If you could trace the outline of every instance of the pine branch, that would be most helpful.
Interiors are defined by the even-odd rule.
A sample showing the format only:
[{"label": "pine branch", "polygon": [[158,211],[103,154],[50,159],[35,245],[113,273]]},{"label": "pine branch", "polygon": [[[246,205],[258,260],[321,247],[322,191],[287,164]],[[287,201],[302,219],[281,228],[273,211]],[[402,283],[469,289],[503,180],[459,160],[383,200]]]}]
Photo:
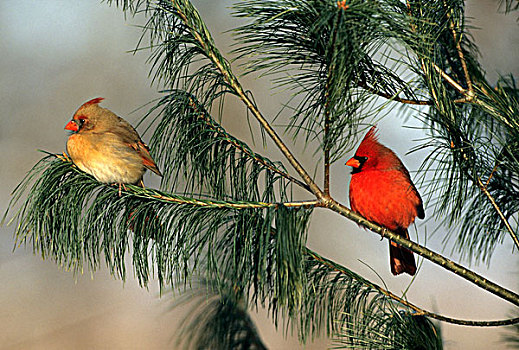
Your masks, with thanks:
[{"label": "pine branch", "polygon": [[[472,183],[474,187],[480,190],[480,194],[485,196],[488,200],[493,210],[495,210],[502,223],[512,238],[517,248],[519,248],[519,240],[507,219],[504,213],[488,190],[486,186],[484,186],[478,173],[482,170],[489,167],[483,165],[477,166],[473,165],[477,163],[484,164],[479,160],[481,152],[476,152],[477,147],[468,142],[469,138],[463,134],[467,133],[459,129],[458,123],[457,119],[463,115],[455,110],[452,106],[446,106],[449,102],[445,100],[439,101],[445,98],[443,92],[438,90],[433,95],[436,102],[436,107],[441,118],[447,118],[445,122],[437,123],[446,125],[448,135],[452,135],[458,133],[464,140],[462,142],[450,140],[450,151],[459,153],[459,159],[458,161],[461,166],[463,176],[467,178]],[[511,127],[510,122],[517,118],[513,116],[508,117],[494,107],[487,107],[488,103],[485,102],[481,103],[477,102],[483,97],[474,93],[471,98],[478,106],[483,106],[483,110],[486,110],[488,114],[499,114],[498,121],[506,120],[506,125]],[[470,127],[476,130],[475,127],[479,126],[479,119],[476,123],[472,120],[468,122],[471,123]],[[435,83],[431,83],[431,90],[437,89],[432,85]],[[481,124],[488,124],[484,120]],[[462,147],[455,147],[461,143]],[[459,213],[452,216],[455,217],[459,216]],[[462,89],[464,94],[468,96],[466,92]],[[425,74],[429,74],[427,68]],[[495,172],[492,169],[491,175]],[[455,133],[454,129],[458,129]],[[472,139],[477,139],[473,136]],[[444,75],[440,75],[444,78]]]},{"label": "pine branch", "polygon": [[[330,198],[327,198],[295,158],[246,94],[236,78],[221,58],[220,54],[214,54],[218,51],[210,44],[214,41],[209,37],[205,38],[200,34],[209,35],[203,23],[196,23],[200,28],[193,26],[189,27],[193,32],[194,37],[204,46],[208,48],[208,55],[225,78],[228,83],[251,111],[266,131],[272,138],[275,143],[295,169],[312,190],[323,206],[327,207],[383,236],[386,236],[393,241],[417,253],[479,286],[519,306],[519,296],[491,282],[434,252],[429,250],[395,234],[382,227],[370,223]],[[189,25],[187,18],[183,21]]]},{"label": "pine branch", "polygon": [[[330,131],[330,121],[331,107],[333,103],[330,99],[330,93],[333,73],[336,69],[334,60],[332,59],[332,63],[329,65],[327,73],[325,89],[324,124],[324,166],[324,192],[326,196],[330,196],[330,152],[331,148]],[[346,5],[341,5],[338,1],[338,6],[339,10],[334,23],[334,27],[332,29],[332,33],[329,46],[334,49],[330,54],[332,57],[336,55],[335,49],[337,48],[337,36],[338,28],[342,14],[347,9]]]},{"label": "pine branch", "polygon": [[[161,286],[167,283],[174,285],[186,284],[191,274],[202,273],[216,280],[222,273],[246,291],[252,289],[256,295],[253,301],[271,294],[277,298],[279,305],[297,305],[298,290],[303,282],[299,269],[300,254],[306,235],[306,225],[313,207],[312,203],[290,203],[286,206],[262,203],[188,198],[129,185],[119,195],[117,187],[99,183],[66,160],[49,154],[34,167],[17,191],[29,190],[29,195],[14,219],[18,222],[15,232],[18,244],[32,242],[33,248],[44,256],[50,256],[63,266],[81,272],[85,260],[92,271],[98,269],[101,252],[111,272],[124,280],[126,276],[125,256],[132,244],[134,269],[141,285],[146,285],[155,270]],[[275,237],[271,236],[272,225],[283,233]],[[29,188],[29,181],[36,178],[36,182]],[[14,199],[19,199],[21,193],[16,191]],[[257,279],[261,276],[271,276],[266,279]],[[10,209],[14,208],[16,201],[10,204]]]},{"label": "pine branch", "polygon": [[[414,316],[409,308],[398,301],[394,304],[388,294],[381,288],[371,283],[355,273],[328,260],[306,248],[307,263],[306,268],[308,279],[307,287],[303,294],[303,307],[300,314],[300,335],[303,341],[307,338],[319,334],[322,327],[326,326],[328,335],[333,335],[338,343],[344,343],[354,348],[403,348],[407,349],[431,344],[438,344],[439,340],[438,334],[417,332],[417,328],[425,318],[421,316]],[[404,343],[408,346],[397,345]]]},{"label": "pine branch", "polygon": [[[235,174],[239,173],[245,162],[257,163],[258,167],[264,168],[263,172],[271,174],[277,174],[305,189],[310,191],[308,186],[290,175],[280,162],[276,163],[254,152],[243,142],[228,134],[222,126],[215,121],[193,95],[181,90],[168,91],[168,95],[161,99],[143,119],[143,121],[149,118],[156,110],[160,110],[159,116],[161,120],[150,142],[152,149],[158,149],[158,156],[165,170],[164,185],[168,188],[176,187],[179,181],[178,176],[180,169],[184,168],[184,179],[188,181],[196,177],[199,183],[209,182],[206,189],[220,194],[230,192],[225,187],[223,179],[230,166]],[[252,187],[256,177],[247,176],[248,187]],[[214,174],[207,182],[208,174]],[[187,174],[189,166],[191,166],[191,173]],[[243,187],[235,184],[235,188]],[[195,184],[187,187],[193,188]]]},{"label": "pine branch", "polygon": [[205,349],[226,349],[259,350],[266,349],[255,326],[246,309],[244,300],[238,297],[231,287],[225,290],[220,290],[219,295],[214,295],[209,286],[199,286],[197,290],[184,292],[180,301],[176,299],[175,304],[185,301],[195,303],[181,325],[177,337],[177,346],[182,348]]},{"label": "pine branch", "polygon": [[[477,184],[478,186],[488,199],[491,203],[494,208],[503,222],[506,228],[509,232],[512,239],[513,240],[516,247],[519,248],[519,239],[514,231],[510,225],[507,219],[493,197],[488,190],[486,186],[482,183],[481,178],[477,177]],[[490,181],[490,176],[489,179]]]},{"label": "pine branch", "polygon": [[403,246],[436,264],[456,274],[481,288],[486,290],[518,306],[519,306],[519,295],[496,284],[468,269],[446,258],[439,254],[432,251],[380,226],[370,222],[339,203],[332,201],[326,205],[327,207],[343,216],[348,218],[357,223],[365,227],[371,231],[380,235],[381,237],[386,238]]},{"label": "pine branch", "polygon": [[308,249],[307,250],[307,254],[314,259],[325,265],[334,271],[343,274],[351,276],[354,275],[355,280],[359,281],[366,286],[373,289],[390,298],[399,304],[415,311],[409,315],[416,316],[425,316],[448,323],[467,326],[490,327],[519,324],[519,318],[515,318],[503,320],[491,321],[477,321],[452,318],[425,310],[417,306],[387,290],[355,274],[350,270],[331,261]]},{"label": "pine branch", "polygon": [[[459,58],[463,71],[465,79],[466,84],[468,88],[467,95],[470,101],[474,95],[474,91],[471,77],[468,70],[467,65],[461,45],[461,35],[462,31],[459,25],[456,29],[455,21],[453,17],[450,12],[447,12],[447,17],[449,21],[449,27],[452,33],[453,39],[455,43]],[[444,7],[447,7],[447,5],[444,0]]]},{"label": "pine branch", "polygon": [[[294,100],[299,101],[297,106],[290,107],[294,112],[288,127],[297,136],[300,131],[306,131],[306,142],[319,137],[322,151],[331,155],[330,162],[336,161],[351,148],[357,126],[372,113],[367,102],[374,95],[393,96],[402,91],[407,97],[414,98],[413,89],[396,74],[386,66],[390,56],[383,51],[388,49],[385,11],[384,4],[351,3],[346,7],[340,3],[313,0],[295,1],[287,0],[281,1],[263,0],[259,1],[246,1],[235,6],[237,16],[254,19],[252,23],[242,26],[236,30],[241,46],[235,50],[243,60],[247,58],[248,73],[262,71],[266,74],[282,74],[287,76],[275,79],[280,87],[286,87],[294,91]],[[378,63],[373,57],[381,56]]]},{"label": "pine branch", "polygon": [[[443,13],[436,13],[416,2],[407,1],[407,10],[410,16],[417,12],[432,23],[436,22],[442,29],[429,52],[417,50],[425,83],[434,101],[433,108],[426,118],[430,121],[432,130],[441,134],[446,143],[435,150],[448,149],[452,154],[452,160],[442,156],[441,170],[436,172],[437,183],[431,187],[432,192],[438,190],[443,178],[442,173],[448,174],[448,191],[441,190],[439,212],[446,212],[447,205],[451,207],[448,223],[450,227],[458,219],[467,202],[472,200],[472,209],[464,209],[467,214],[458,239],[460,251],[465,248],[465,238],[469,220],[472,225],[471,233],[476,227],[481,227],[482,220],[472,220],[482,214],[482,202],[477,199],[471,200],[478,195],[469,188],[468,182],[487,200],[491,210],[496,212],[501,223],[490,226],[507,230],[519,249],[519,240],[507,218],[511,214],[505,214],[505,209],[515,206],[507,203],[502,209],[495,198],[482,184],[481,175],[482,169],[489,169],[488,162],[481,154],[487,153],[493,169],[498,161],[490,159],[492,150],[482,142],[478,145],[470,140],[478,141],[482,136],[491,140],[493,136],[503,133],[503,130],[492,131],[502,122],[509,134],[513,134],[519,125],[513,123],[517,118],[509,112],[510,106],[517,105],[517,101],[508,100],[505,108],[501,110],[498,102],[499,98],[490,97],[492,89],[482,88],[475,90],[473,80],[481,87],[488,86],[481,68],[474,57],[477,53],[477,49],[470,41],[463,22],[463,2],[442,2]],[[479,245],[485,247],[485,254],[478,255],[484,259],[488,256],[490,242],[496,241],[477,234],[473,238],[473,244],[477,244],[476,237],[480,238]],[[413,32],[430,30],[427,26],[413,19],[408,25]],[[454,94],[463,97],[454,101],[468,102],[456,107],[453,103]],[[452,187],[458,187],[453,201]],[[428,160],[437,160],[438,156],[430,156]],[[498,232],[487,237],[498,237]],[[486,118],[481,118],[477,114],[484,114]],[[459,81],[460,77],[464,78],[464,84]],[[478,119],[465,119],[474,116]],[[452,74],[445,73],[448,69]],[[483,222],[490,222],[486,218]]]}]

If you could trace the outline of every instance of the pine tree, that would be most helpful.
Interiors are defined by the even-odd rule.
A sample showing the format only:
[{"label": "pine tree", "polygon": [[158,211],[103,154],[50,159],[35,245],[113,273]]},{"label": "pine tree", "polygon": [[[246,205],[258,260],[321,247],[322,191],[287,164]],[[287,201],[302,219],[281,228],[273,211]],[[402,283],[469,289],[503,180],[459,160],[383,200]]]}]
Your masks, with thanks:
[{"label": "pine tree", "polygon": [[[498,243],[511,238],[519,249],[519,90],[512,76],[502,76],[494,86],[487,81],[465,19],[463,1],[342,0],[243,0],[234,5],[234,14],[248,21],[235,30],[235,53],[246,74],[273,75],[274,88],[290,89],[294,98],[281,108],[291,112],[286,132],[321,154],[324,183],[321,187],[295,157],[272,124],[274,118],[263,115],[251,92],[243,87],[230,62],[221,53],[195,7],[187,0],[123,0],[114,2],[129,14],[144,13],[147,19],[142,38],[148,40],[153,81],[161,86],[163,96],[141,120],[154,130],[149,145],[164,174],[160,190],[127,185],[120,196],[118,187],[102,184],[80,170],[65,156],[48,153],[16,188],[11,208],[23,198],[23,203],[15,215],[17,243],[30,244],[36,252],[78,272],[86,267],[95,272],[104,262],[113,274],[126,279],[125,255],[131,253],[134,272],[143,287],[156,275],[162,288],[185,289],[185,297],[197,297],[200,303],[184,324],[181,344],[197,348],[246,349],[265,348],[247,311],[259,306],[267,308],[275,325],[296,328],[302,343],[324,332],[335,339],[337,347],[381,349],[442,349],[440,329],[434,320],[472,326],[518,325],[519,318],[499,321],[475,321],[455,319],[430,312],[305,247],[308,224],[315,207],[335,212],[439,265],[519,307],[519,296],[445,257],[362,218],[334,199],[330,191],[330,166],[350,151],[370,121],[384,116],[387,108],[399,104],[404,115],[418,112],[428,136],[415,150],[425,149],[428,153],[420,171],[431,208],[447,227],[457,250],[470,260],[488,261]],[[254,151],[253,147],[227,132],[220,123],[225,97],[236,97],[248,110],[237,117],[258,122],[263,140],[269,137],[284,157],[276,162]],[[518,10],[518,4],[510,0],[504,2],[506,11]],[[373,102],[381,98],[392,102],[381,105]]]}]

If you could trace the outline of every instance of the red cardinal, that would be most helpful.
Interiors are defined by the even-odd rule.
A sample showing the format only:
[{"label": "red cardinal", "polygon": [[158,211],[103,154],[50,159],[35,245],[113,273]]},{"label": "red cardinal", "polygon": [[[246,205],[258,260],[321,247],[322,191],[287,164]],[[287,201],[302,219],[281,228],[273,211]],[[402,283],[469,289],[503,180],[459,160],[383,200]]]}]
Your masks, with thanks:
[{"label": "red cardinal", "polygon": [[[421,220],[425,217],[422,200],[417,190],[412,182],[408,171],[393,151],[378,142],[375,125],[367,133],[357,150],[354,157],[348,160],[346,165],[353,167],[349,193],[351,209],[369,220],[397,233],[406,238],[410,238],[407,229],[417,215]],[[414,276],[416,270],[416,265],[413,253],[409,250],[393,242],[390,242],[390,259],[391,271],[395,276],[404,272]]]},{"label": "red cardinal", "polygon": [[147,145],[143,143],[135,129],[126,121],[109,110],[98,106],[104,98],[95,98],[85,103],[77,110],[72,119],[64,128],[74,132],[67,140],[67,152],[72,160],[80,169],[93,176],[99,181],[105,183],[130,184],[137,184],[141,181],[146,168],[161,176],[162,176],[157,166],[151,157]]}]

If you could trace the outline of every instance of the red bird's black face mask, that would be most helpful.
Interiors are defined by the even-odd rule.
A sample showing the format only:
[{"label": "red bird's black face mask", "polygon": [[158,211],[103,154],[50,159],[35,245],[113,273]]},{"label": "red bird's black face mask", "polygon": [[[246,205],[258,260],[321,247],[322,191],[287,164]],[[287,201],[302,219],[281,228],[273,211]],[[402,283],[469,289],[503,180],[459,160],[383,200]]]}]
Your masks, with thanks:
[{"label": "red bird's black face mask", "polygon": [[360,172],[365,163],[368,159],[368,157],[356,155],[346,162],[346,165],[351,166],[352,170],[351,174],[355,174]]}]

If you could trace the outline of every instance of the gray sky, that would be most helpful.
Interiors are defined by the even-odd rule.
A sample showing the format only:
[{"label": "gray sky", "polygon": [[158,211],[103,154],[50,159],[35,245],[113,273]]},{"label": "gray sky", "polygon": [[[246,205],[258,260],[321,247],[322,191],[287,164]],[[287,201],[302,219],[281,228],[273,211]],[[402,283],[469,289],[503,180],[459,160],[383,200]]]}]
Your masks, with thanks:
[{"label": "gray sky", "polygon": [[[0,177],[4,185],[0,188],[0,213],[5,212],[12,190],[42,155],[37,148],[57,153],[63,151],[67,135],[63,127],[80,104],[94,97],[106,97],[103,105],[134,123],[142,116],[143,110],[130,113],[158,96],[148,77],[147,52],[132,55],[126,52],[134,48],[140,36],[140,30],[131,24],[141,24],[142,20],[125,19],[120,10],[94,1],[28,1],[2,0],[0,4],[0,143]],[[92,276],[88,272],[76,277],[50,260],[44,261],[28,247],[13,250],[13,227],[0,227],[0,306],[0,349],[123,349],[134,348],[161,349],[167,347],[182,311],[169,312],[169,294],[158,299],[158,290],[153,283],[148,291],[140,288],[131,275],[125,284],[111,277],[104,267]],[[311,223],[308,245],[329,258],[349,267],[375,282],[380,282],[365,263],[380,273],[390,290],[398,294],[408,286],[409,277],[392,277],[388,269],[387,243],[345,219],[324,211],[315,210]],[[448,316],[471,319],[500,319],[508,317],[511,306],[438,267],[425,262],[407,296],[413,303]],[[482,61],[490,77],[509,72],[519,76],[519,33],[514,15],[506,17],[497,14],[495,1],[468,1],[469,14],[474,18],[473,24],[481,29],[473,33],[482,51]],[[412,119],[406,121],[391,116],[379,123],[380,140],[397,152],[411,171],[418,169],[424,154],[405,155],[421,135],[418,130],[404,129],[402,125],[417,125]],[[447,349],[500,349],[503,329],[476,329],[442,324]],[[512,244],[505,237],[505,243],[498,248],[489,266],[472,266],[475,270],[494,281],[512,289],[517,289],[518,258],[510,255]],[[229,50],[229,35],[219,35],[234,24],[228,17],[228,1],[195,1],[224,52]],[[254,92],[257,103],[267,116],[274,116],[283,100],[283,95],[270,95],[268,81],[246,78],[243,85]],[[264,340],[271,349],[302,349],[294,338],[285,339],[270,323],[264,313],[255,316]],[[240,138],[250,141],[247,124],[243,122],[243,107],[231,102],[224,124],[226,128]],[[332,191],[337,199],[346,204],[349,170],[341,161],[332,166]],[[436,251],[442,251],[457,260],[443,244],[441,232],[427,240],[427,246]],[[291,147],[307,169],[313,170],[316,160],[297,145]],[[424,233],[433,231],[433,224],[417,224],[420,242],[424,241]],[[280,159],[279,152],[270,147],[265,151],[258,143],[257,150],[274,159]],[[327,344],[324,340],[308,345],[306,349],[322,349]],[[154,184],[153,175],[148,175],[148,184]]]}]

